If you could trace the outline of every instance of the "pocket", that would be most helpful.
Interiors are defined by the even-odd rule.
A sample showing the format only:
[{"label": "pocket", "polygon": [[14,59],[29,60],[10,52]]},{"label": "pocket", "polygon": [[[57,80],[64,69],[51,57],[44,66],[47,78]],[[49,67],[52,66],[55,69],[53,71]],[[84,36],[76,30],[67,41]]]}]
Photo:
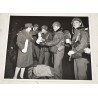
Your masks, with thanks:
[{"label": "pocket", "polygon": [[71,57],[75,59],[82,58],[82,54],[80,53],[74,53],[76,54],[72,54]]}]

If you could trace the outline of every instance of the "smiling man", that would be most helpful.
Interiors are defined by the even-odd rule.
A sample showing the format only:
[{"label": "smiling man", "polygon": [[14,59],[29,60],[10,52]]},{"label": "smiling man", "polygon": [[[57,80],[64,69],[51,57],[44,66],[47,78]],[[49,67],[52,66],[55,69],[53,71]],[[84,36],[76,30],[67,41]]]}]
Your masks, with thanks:
[{"label": "smiling man", "polygon": [[73,18],[71,23],[74,29],[74,34],[72,40],[72,50],[68,52],[68,55],[73,58],[74,58],[74,69],[75,79],[78,80],[87,80],[87,64],[89,63],[87,59],[83,57],[82,53],[84,52],[84,49],[88,47],[89,43],[89,37],[88,33],[85,29],[83,25],[83,23],[81,19],[79,18]]}]

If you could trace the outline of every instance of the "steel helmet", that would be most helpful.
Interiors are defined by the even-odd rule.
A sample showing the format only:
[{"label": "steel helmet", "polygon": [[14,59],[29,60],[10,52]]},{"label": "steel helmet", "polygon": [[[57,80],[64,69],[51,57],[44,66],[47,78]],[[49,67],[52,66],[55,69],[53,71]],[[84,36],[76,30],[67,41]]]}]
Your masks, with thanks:
[{"label": "steel helmet", "polygon": [[71,23],[72,25],[74,21],[78,21],[82,24],[83,24],[81,19],[79,18],[73,18]]},{"label": "steel helmet", "polygon": [[57,21],[52,24],[52,26],[58,25],[57,26],[61,27],[61,26],[60,22]]},{"label": "steel helmet", "polygon": [[48,26],[46,25],[44,25],[40,28],[43,29],[48,30]]}]

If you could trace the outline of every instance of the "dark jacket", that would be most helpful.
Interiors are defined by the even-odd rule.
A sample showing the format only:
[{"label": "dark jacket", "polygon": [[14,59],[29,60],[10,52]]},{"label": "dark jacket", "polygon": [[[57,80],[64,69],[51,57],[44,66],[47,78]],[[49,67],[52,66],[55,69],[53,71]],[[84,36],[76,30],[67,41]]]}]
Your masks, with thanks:
[{"label": "dark jacket", "polygon": [[78,28],[80,29],[76,29],[75,28],[74,33],[72,40],[72,47],[73,51],[74,51],[80,55],[83,55],[81,54],[85,51],[83,50],[88,47],[89,43],[89,36],[88,32],[84,29],[86,28]]},{"label": "dark jacket", "polygon": [[40,31],[36,30],[38,31],[33,31],[29,33],[31,34],[33,39],[34,39],[34,43],[36,44],[36,41],[38,37],[38,32]]},{"label": "dark jacket", "polygon": [[[50,32],[49,31],[45,34],[42,34],[42,38],[45,39],[45,42],[48,42],[52,40],[52,36]],[[49,46],[43,46],[40,48],[44,51],[49,51]]]},{"label": "dark jacket", "polygon": [[[56,49],[54,48],[58,48],[57,49],[62,46],[65,46],[64,45],[64,35],[62,31],[61,30],[59,31],[53,33],[55,33],[52,41],[48,42],[47,43],[48,46],[51,46],[51,49],[53,46],[55,51]],[[64,47],[63,47],[63,51],[64,49]]]}]

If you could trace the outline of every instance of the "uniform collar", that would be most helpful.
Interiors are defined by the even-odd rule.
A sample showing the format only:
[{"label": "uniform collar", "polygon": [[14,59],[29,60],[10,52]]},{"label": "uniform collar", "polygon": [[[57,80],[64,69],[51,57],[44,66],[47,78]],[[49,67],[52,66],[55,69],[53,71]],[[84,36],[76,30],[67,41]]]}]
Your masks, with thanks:
[{"label": "uniform collar", "polygon": [[62,31],[62,29],[60,28],[56,31],[54,32]]},{"label": "uniform collar", "polygon": [[86,29],[84,27],[81,27],[77,28],[77,30],[81,30]]}]

